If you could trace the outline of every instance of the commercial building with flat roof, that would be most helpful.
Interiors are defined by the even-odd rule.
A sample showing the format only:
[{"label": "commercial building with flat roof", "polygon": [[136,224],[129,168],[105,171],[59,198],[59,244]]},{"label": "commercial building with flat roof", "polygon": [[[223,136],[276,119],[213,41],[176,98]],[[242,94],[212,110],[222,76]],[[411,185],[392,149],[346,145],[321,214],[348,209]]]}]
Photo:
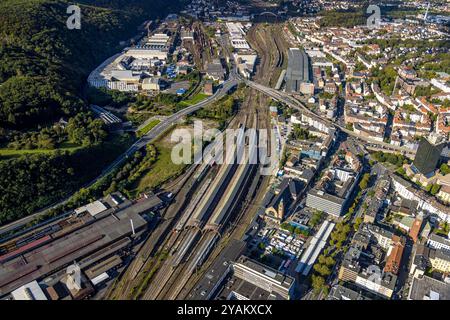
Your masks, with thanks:
[{"label": "commercial building with flat roof", "polygon": [[306,204],[307,206],[327,213],[336,216],[340,216],[342,213],[347,200],[324,192],[323,190],[312,189],[307,193]]},{"label": "commercial building with flat roof", "polygon": [[286,91],[290,93],[295,92],[299,92],[302,83],[310,83],[310,66],[309,59],[307,55],[303,49],[295,48],[290,48],[288,55],[288,67],[286,73]]},{"label": "commercial building with flat roof", "polygon": [[343,286],[338,284],[331,288],[330,292],[327,298],[327,300],[371,300],[371,299],[367,297],[362,293]]},{"label": "commercial building with flat roof", "polygon": [[149,46],[135,47],[131,48],[124,54],[127,56],[131,56],[135,58],[153,59],[166,60],[168,56],[168,50],[158,45],[151,45],[153,46]]},{"label": "commercial building with flat roof", "polygon": [[[265,265],[251,259],[245,256],[241,256],[238,261],[232,264],[233,273],[234,277],[239,279],[242,281],[235,281],[231,290],[224,290],[229,293],[226,298],[245,299],[262,299],[263,297],[267,299],[282,299],[289,300],[292,296],[294,288],[295,279]],[[222,297],[224,297],[224,292],[222,292]],[[260,294],[255,295],[256,291]]]},{"label": "commercial building with flat roof", "polygon": [[78,214],[84,213],[82,212],[87,212],[93,216],[97,215],[97,214],[107,210],[107,207],[100,201],[98,200],[81,207],[80,207],[74,210]]},{"label": "commercial building with flat roof", "polygon": [[450,284],[424,275],[420,278],[414,277],[412,282],[408,296],[408,300],[450,300]]},{"label": "commercial building with flat roof", "polygon": [[142,84],[142,89],[145,90],[159,91],[161,88],[161,79],[158,77],[151,77],[143,79]]},{"label": "commercial building with flat roof", "polygon": [[345,151],[345,157],[343,154],[339,153],[334,156],[329,167],[325,172],[323,176],[314,188],[309,191],[307,195],[306,202],[307,206],[327,213],[337,217],[341,215],[347,204],[361,174],[361,162],[358,157],[349,151],[344,149],[340,149]]},{"label": "commercial building with flat roof", "polygon": [[279,294],[271,292],[255,285],[240,278],[233,275],[225,284],[222,290],[219,294],[217,298],[219,300],[285,300]]}]

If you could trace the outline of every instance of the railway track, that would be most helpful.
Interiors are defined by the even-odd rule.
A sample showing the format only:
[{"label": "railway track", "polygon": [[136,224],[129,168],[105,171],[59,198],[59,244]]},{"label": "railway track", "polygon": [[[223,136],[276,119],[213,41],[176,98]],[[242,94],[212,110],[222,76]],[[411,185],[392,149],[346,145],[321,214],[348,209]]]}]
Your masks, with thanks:
[{"label": "railway track", "polygon": [[[139,250],[134,259],[119,277],[116,284],[112,286],[107,295],[111,299],[136,299],[135,289],[140,287],[145,278],[146,273],[159,263],[156,257],[161,250],[154,253],[155,249],[165,242],[168,243],[164,248],[170,248],[172,244],[176,242],[176,238],[171,236],[170,231],[176,227],[182,211],[187,208],[191,198],[189,195],[194,193],[196,189],[196,185],[205,172],[207,175],[210,170],[209,166],[201,165],[195,165],[191,166],[180,181],[180,185],[177,192],[173,191],[175,203],[167,208],[163,214],[163,220],[147,239],[145,240],[143,245]],[[230,123],[230,127],[234,126],[237,118],[233,118]],[[169,211],[175,212],[175,214],[168,214]],[[167,239],[167,234],[169,237],[168,241],[163,239]]]},{"label": "railway track", "polygon": [[[197,272],[204,259],[207,257],[209,251],[215,251],[217,241],[220,241],[220,234],[216,232],[208,232],[202,236],[196,245],[189,251],[194,253],[188,259],[172,269],[167,273],[163,272],[163,279],[158,281],[154,280],[154,286],[159,288],[151,294],[144,295],[143,299],[184,299],[190,288],[187,284],[195,281],[202,272]],[[256,103],[260,106],[264,105],[261,111],[256,108],[245,108],[243,115],[246,119],[246,127],[268,128],[269,122],[267,106],[267,99],[258,93],[256,95],[253,91],[247,96],[246,103],[254,102],[250,106]],[[229,227],[224,230],[225,236],[221,236],[226,240],[233,233],[237,230],[241,236],[245,231],[246,227],[254,216],[254,209],[249,216],[248,212],[256,206],[249,201],[245,201],[235,217],[233,217]],[[214,216],[213,214],[206,224],[210,223]],[[247,223],[242,226],[243,219]],[[170,264],[174,260],[168,260]],[[259,201],[263,197],[258,197]],[[216,254],[210,258],[215,258]]]},{"label": "railway track", "polygon": [[[128,299],[132,298],[132,293],[134,292],[134,288],[138,287],[140,277],[138,277],[149,263],[153,257],[152,253],[153,253],[158,243],[158,238],[162,235],[166,233],[172,222],[173,217],[167,214],[170,207],[165,210],[164,219],[148,237],[138,251],[134,259],[118,278],[117,286],[111,286],[111,290],[107,294],[108,298]],[[189,179],[195,171],[195,166],[192,166],[186,173],[184,177],[180,182],[180,186],[178,191],[173,190],[176,198],[179,191],[188,183]]]},{"label": "railway track", "polygon": [[[216,206],[214,210],[205,223],[204,231],[201,234],[197,229],[197,235],[202,235],[197,242],[189,251],[192,252],[183,263],[178,265],[173,269],[163,273],[166,279],[166,285],[160,290],[156,289],[154,292],[158,291],[158,295],[152,294],[145,298],[166,299],[177,299],[188,281],[214,248],[215,244],[220,238],[220,232],[221,228],[218,224],[226,224],[230,217],[230,213],[235,210],[226,206],[227,201],[229,197],[234,198],[232,195],[237,189],[238,180],[241,181],[241,175],[243,175],[247,166],[242,164],[241,166],[235,165],[238,167],[234,173],[232,178],[228,185],[224,195]],[[257,118],[253,108],[247,108],[247,106],[253,106],[257,94],[252,90],[247,96],[242,109],[241,115],[245,120],[245,127],[250,128],[256,126]],[[218,230],[208,230],[209,226],[217,226]],[[158,282],[156,286],[162,286]],[[170,272],[170,276],[166,275]]]},{"label": "railway track", "polygon": [[[158,299],[171,299],[182,298],[190,290],[187,284],[194,281],[199,275],[196,271],[214,250],[217,243],[221,241],[220,233],[211,230],[201,232],[202,225],[185,229],[180,232],[173,232],[168,234],[163,241],[154,257],[158,256],[162,253],[167,253],[164,260],[153,261],[149,255],[140,268],[134,268],[136,280],[131,282],[124,290],[128,291],[136,287],[139,282],[148,281],[148,286],[140,297],[134,296],[145,300]],[[234,127],[244,119],[246,127],[270,128],[267,103],[268,98],[252,88],[246,97],[240,110],[230,127]],[[272,41],[271,46],[274,50],[264,50],[260,47],[256,48],[265,54],[255,77],[266,83],[268,71],[271,75],[277,67],[283,64],[283,57],[280,45]],[[253,202],[248,199],[238,208],[234,208],[235,212],[232,216],[227,215],[225,219],[229,220],[222,228],[222,232],[228,236],[238,230],[242,235],[245,230],[245,226],[241,225],[240,221],[247,221],[253,217],[248,213],[250,208],[255,208]],[[183,217],[183,211],[173,219],[173,227],[179,224],[186,226],[191,217]],[[268,38],[265,29],[262,33],[254,34],[264,42],[263,38]],[[213,212],[203,224],[208,225],[217,215]],[[251,184],[256,190],[260,180],[259,173],[256,182]],[[149,277],[148,275],[154,268],[158,268]],[[145,275],[137,277],[138,273],[146,273],[147,279]],[[267,146],[270,150],[270,140]],[[210,174],[209,178],[215,176]],[[207,180],[208,176],[202,179]]]},{"label": "railway track", "polygon": [[[231,239],[242,239],[249,226],[254,218],[268,188],[270,177],[260,175],[260,171],[257,170],[253,181],[247,191],[246,189],[247,196],[239,209],[231,219],[227,227],[223,230],[222,235],[212,251],[208,259],[203,264],[200,270],[193,273],[176,298],[179,299],[186,299],[191,290],[200,279],[203,274],[219,255]],[[268,99],[261,94],[256,96],[255,102],[257,106],[255,110],[257,125],[257,129],[265,129],[270,127],[268,112]],[[267,146],[270,153],[270,139]]]},{"label": "railway track", "polygon": [[[169,255],[153,278],[149,286],[142,297],[146,300],[161,299],[167,297],[171,297],[178,293],[185,281],[183,279],[188,279],[196,265],[203,257],[197,254],[208,250],[204,247],[214,242],[214,237],[209,234],[205,235],[200,232],[201,228],[211,220],[215,216],[205,213],[200,213],[197,208],[195,212],[188,210],[179,217],[177,227],[180,223],[189,228],[180,230],[171,234],[166,242],[163,250],[169,251]],[[248,111],[244,107],[236,117],[233,126],[235,127],[242,121],[247,122],[248,116]],[[246,96],[245,104],[252,102],[252,94]],[[203,201],[199,205],[201,210],[208,202]],[[209,193],[204,195],[204,199],[208,199],[211,195]],[[227,167],[221,167],[221,172]],[[203,221],[207,216],[208,222]],[[217,176],[224,174],[219,172]],[[208,186],[208,190],[214,188]],[[210,182],[212,186],[215,182]],[[189,217],[185,216],[186,213]]]},{"label": "railway track", "polygon": [[280,43],[282,40],[275,36],[273,37],[277,52],[278,59],[277,60],[276,68],[282,68],[284,63],[285,56],[284,47],[285,46]]},{"label": "railway track", "polygon": [[[185,299],[187,296],[190,290],[200,278],[202,271],[206,270],[209,266],[225,247],[230,239],[241,239],[248,228],[255,215],[268,187],[269,177],[261,176],[259,171],[257,169],[255,177],[249,189],[247,191],[247,196],[238,211],[230,221],[229,226],[223,231],[223,235],[208,259],[204,264],[201,271],[192,274],[186,286],[184,286],[176,298],[179,299]],[[270,125],[268,114],[268,99],[262,95],[257,95],[255,101],[260,106],[255,109],[256,120],[257,122],[256,129],[267,129]],[[267,146],[269,152],[270,154],[270,139]]]},{"label": "railway track", "polygon": [[254,79],[255,81],[265,85],[270,85],[273,81],[277,81],[276,77],[281,71],[284,65],[285,55],[285,46],[282,39],[280,39],[281,30],[279,25],[271,26],[268,27],[263,25],[258,24],[248,31],[247,37],[250,44],[258,53],[260,62],[257,67],[257,71]]}]

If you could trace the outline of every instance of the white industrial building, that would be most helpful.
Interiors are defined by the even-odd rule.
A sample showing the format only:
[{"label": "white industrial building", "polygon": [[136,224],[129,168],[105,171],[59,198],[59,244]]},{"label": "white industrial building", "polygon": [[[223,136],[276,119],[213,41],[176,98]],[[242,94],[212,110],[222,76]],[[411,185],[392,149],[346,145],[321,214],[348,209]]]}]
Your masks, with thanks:
[{"label": "white industrial building", "polygon": [[11,292],[11,294],[14,300],[48,300],[42,289],[37,282],[38,281],[33,281],[27,284],[26,284]]},{"label": "white industrial building", "polygon": [[129,49],[125,54],[127,56],[131,56],[138,59],[140,58],[147,59],[153,59],[166,60],[168,56],[168,51],[164,50],[161,50],[153,46],[149,47],[145,46],[143,47],[138,47]]},{"label": "white industrial building", "polygon": [[241,23],[229,22],[227,22],[226,25],[231,39],[243,39],[245,34],[243,27]]},{"label": "white industrial building", "polygon": [[136,47],[127,49],[124,53],[113,56],[104,62],[89,75],[88,80],[89,85],[98,88],[106,88],[110,90],[117,90],[125,92],[137,92],[141,90],[151,90],[160,91],[160,79],[148,78],[150,68],[164,66],[168,57],[170,37],[164,34],[156,34],[149,39],[151,45]]},{"label": "white industrial building", "polygon": [[231,39],[231,46],[232,44],[233,48],[240,49],[250,49],[250,47],[247,41],[243,39]]},{"label": "white industrial building", "polygon": [[160,82],[160,78],[154,77],[150,77],[152,78],[147,78],[143,79],[142,84],[142,89],[145,90],[158,91],[161,89]]},{"label": "white industrial building", "polygon": [[106,210],[108,208],[100,201],[98,200],[76,209],[75,208],[75,213],[78,214],[80,214],[84,212],[87,212],[93,216],[94,216]]},{"label": "white industrial building", "polygon": [[238,70],[244,77],[249,78],[250,78],[254,71],[255,64],[257,59],[257,56],[255,52],[251,50],[241,50],[236,53],[234,53],[234,58],[237,65]]},{"label": "white industrial building", "polygon": [[119,81],[130,82],[138,83],[140,81],[142,74],[140,73],[134,73],[130,70],[113,70],[111,73],[111,80],[115,79],[115,80]]}]

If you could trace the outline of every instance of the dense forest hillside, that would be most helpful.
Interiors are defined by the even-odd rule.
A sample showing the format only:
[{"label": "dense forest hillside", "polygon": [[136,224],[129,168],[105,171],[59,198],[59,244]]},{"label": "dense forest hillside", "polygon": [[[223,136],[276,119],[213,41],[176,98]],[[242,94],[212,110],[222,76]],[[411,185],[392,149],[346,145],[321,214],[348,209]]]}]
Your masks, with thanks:
[{"label": "dense forest hillside", "polygon": [[[106,58],[120,50],[119,43],[135,35],[140,24],[147,19],[163,18],[168,12],[176,12],[182,0],[79,0],[75,2],[81,8],[81,30],[69,30],[65,24],[68,18],[67,7],[74,2],[63,0],[1,0],[0,5],[0,191],[0,225],[30,213],[71,193],[98,174],[104,166],[118,155],[113,151],[106,153],[104,143],[115,146],[118,139],[107,136],[100,120],[95,120],[86,107],[82,94],[89,72]],[[54,125],[62,116],[70,122],[64,130]],[[47,151],[57,149],[62,145],[75,145],[74,151]],[[18,149],[17,155],[11,156],[7,153],[11,148]],[[39,154],[21,153],[22,149],[30,149]],[[86,152],[93,158],[88,160]]]},{"label": "dense forest hillside", "polygon": [[116,141],[112,141],[79,149],[73,152],[63,152],[57,151],[49,154],[39,153],[0,161],[0,225],[5,223],[30,214],[37,210],[65,197],[78,189],[87,181],[94,179],[103,168],[124,151],[124,145]]},{"label": "dense forest hillside", "polygon": [[83,81],[92,68],[103,58],[117,51],[119,41],[124,40],[136,33],[136,26],[145,19],[168,9],[167,1],[159,0],[146,1],[104,0],[97,1],[91,0],[79,1],[87,5],[80,5],[82,17],[80,30],[69,30],[66,26],[66,21],[69,16],[66,12],[68,1],[36,0],[3,0],[0,4],[0,85],[0,126],[19,129],[32,127],[62,115],[71,115],[79,110],[82,104],[79,94]]}]

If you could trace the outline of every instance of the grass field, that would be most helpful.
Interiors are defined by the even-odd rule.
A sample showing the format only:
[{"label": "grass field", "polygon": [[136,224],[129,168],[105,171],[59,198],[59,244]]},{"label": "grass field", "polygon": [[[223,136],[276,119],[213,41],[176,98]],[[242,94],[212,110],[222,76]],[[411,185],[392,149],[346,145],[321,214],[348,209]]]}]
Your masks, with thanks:
[{"label": "grass field", "polygon": [[209,96],[203,93],[199,93],[197,94],[191,98],[191,99],[180,102],[180,105],[187,106],[191,106],[196,104],[204,100]]},{"label": "grass field", "polygon": [[160,137],[157,141],[153,143],[157,151],[157,158],[155,163],[150,168],[136,183],[132,192],[137,194],[146,191],[148,191],[160,186],[167,181],[178,176],[182,173],[186,166],[185,164],[174,164],[171,158],[172,148],[175,144],[170,142],[170,135],[176,127],[174,127]]},{"label": "grass field", "polygon": [[[28,154],[37,154],[41,153],[46,154],[50,154],[59,151],[61,152],[66,151],[73,153],[86,147],[75,144],[68,142],[63,142],[59,148],[53,149],[31,149],[27,150],[23,149],[17,150],[14,149],[0,148],[0,160],[2,160],[17,157]],[[122,136],[114,135],[100,145],[105,148],[105,152],[112,152],[116,149],[123,153],[133,142],[133,139],[124,137]]]},{"label": "grass field", "polygon": [[136,135],[139,137],[140,137],[146,134],[147,133],[157,125],[160,123],[160,120],[157,119],[150,121],[148,124],[141,129],[137,131]]},{"label": "grass field", "polygon": [[139,181],[136,188],[136,192],[141,192],[153,189],[159,186],[166,181],[181,174],[186,165],[184,164],[177,165],[172,162],[171,157],[172,147],[163,146],[160,141],[154,144],[158,153],[156,162],[152,166],[147,174],[142,177]]}]

